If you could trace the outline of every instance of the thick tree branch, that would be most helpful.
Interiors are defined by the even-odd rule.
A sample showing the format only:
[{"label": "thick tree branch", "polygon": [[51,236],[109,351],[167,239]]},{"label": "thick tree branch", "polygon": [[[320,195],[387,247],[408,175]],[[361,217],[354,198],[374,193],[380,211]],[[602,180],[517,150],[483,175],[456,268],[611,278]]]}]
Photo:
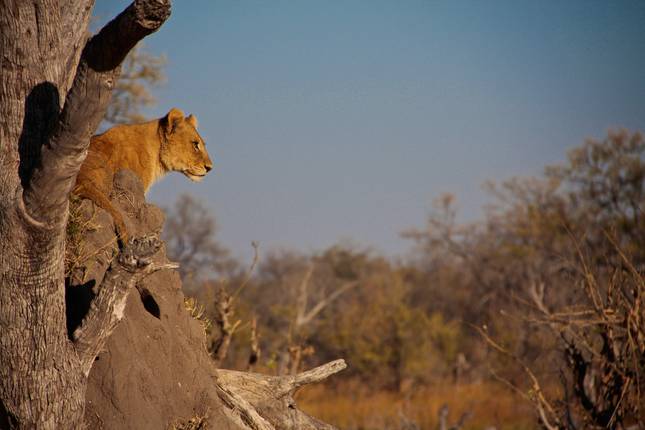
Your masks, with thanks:
[{"label": "thick tree branch", "polygon": [[96,35],[90,39],[83,50],[72,86],[67,95],[64,107],[57,124],[48,142],[42,149],[41,165],[36,168],[24,195],[25,206],[32,217],[46,223],[58,223],[63,220],[67,209],[68,196],[81,165],[85,158],[91,135],[95,130],[106,112],[113,88],[120,72],[120,65],[127,54],[140,40],[160,27],[170,15],[170,0],[137,0],[108,24]]},{"label": "thick tree branch", "polygon": [[[218,385],[229,394],[227,400],[242,412],[250,407],[272,426],[278,429],[319,430],[335,428],[311,417],[297,409],[293,396],[297,389],[307,384],[318,382],[344,369],[346,365],[345,360],[339,359],[297,375],[278,377],[260,374],[218,369]],[[255,423],[255,428],[264,428]]]},{"label": "thick tree branch", "polygon": [[232,391],[228,388],[218,383],[216,386],[220,400],[241,420],[243,424],[253,430],[275,430],[275,427],[262,417],[253,406],[241,396]]},{"label": "thick tree branch", "polygon": [[87,376],[96,357],[123,316],[128,294],[142,278],[159,270],[178,268],[177,264],[154,264],[149,259],[159,250],[162,242],[155,236],[143,237],[145,238],[131,240],[112,263],[106,274],[104,279],[100,286],[98,295],[92,302],[88,313],[82,324],[73,334],[77,353],[81,362],[83,373]]},{"label": "thick tree branch", "polygon": [[343,370],[348,366],[343,359],[338,359],[315,368],[292,376],[285,376],[280,378],[281,382],[279,387],[276,392],[276,396],[280,397],[284,395],[292,394],[299,388],[305,385],[322,381],[330,376]]}]

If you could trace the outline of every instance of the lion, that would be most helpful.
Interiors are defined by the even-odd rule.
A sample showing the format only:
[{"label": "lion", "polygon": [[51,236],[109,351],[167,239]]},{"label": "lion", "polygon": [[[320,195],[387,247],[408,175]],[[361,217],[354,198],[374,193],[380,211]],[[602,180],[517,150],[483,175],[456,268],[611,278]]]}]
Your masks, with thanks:
[{"label": "lion", "polygon": [[109,198],[112,191],[114,174],[120,169],[131,169],[142,181],[146,193],[152,185],[166,174],[172,171],[180,172],[193,181],[201,181],[212,168],[212,162],[206,150],[204,141],[197,131],[197,119],[192,115],[185,117],[181,110],[173,108],[162,118],[139,124],[114,126],[104,133],[92,137],[90,143],[87,156],[78,174],[72,193],[82,198],[87,198],[108,212],[113,218],[118,238],[122,245],[128,242],[128,235],[122,215],[112,204]]}]

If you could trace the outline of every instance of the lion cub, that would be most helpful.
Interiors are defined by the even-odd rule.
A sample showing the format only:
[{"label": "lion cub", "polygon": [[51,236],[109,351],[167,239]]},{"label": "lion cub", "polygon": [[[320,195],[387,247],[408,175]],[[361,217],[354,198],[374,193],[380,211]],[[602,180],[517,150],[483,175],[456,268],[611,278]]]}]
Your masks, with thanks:
[{"label": "lion cub", "polygon": [[181,110],[172,108],[165,117],[141,124],[116,126],[99,135],[92,136],[87,156],[78,174],[75,186],[72,192],[82,198],[90,199],[97,205],[110,213],[114,221],[118,237],[122,244],[127,243],[128,235],[122,215],[111,203],[109,197],[112,191],[114,173],[121,169],[133,170],[142,181],[146,192],[153,183],[170,171],[178,171],[194,181],[200,181],[212,168],[212,163],[206,150],[204,142],[197,131],[197,119],[192,115],[185,117]]}]

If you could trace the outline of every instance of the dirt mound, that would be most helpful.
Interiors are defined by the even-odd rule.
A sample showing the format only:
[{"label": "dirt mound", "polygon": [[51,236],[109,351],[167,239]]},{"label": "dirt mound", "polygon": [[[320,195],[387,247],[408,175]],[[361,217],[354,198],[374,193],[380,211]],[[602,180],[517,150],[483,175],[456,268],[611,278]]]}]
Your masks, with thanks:
[{"label": "dirt mound", "polygon": [[[216,371],[205,347],[203,327],[185,308],[179,275],[175,270],[163,270],[148,277],[129,293],[124,317],[107,342],[106,349],[97,358],[89,376],[85,420],[89,429],[138,429],[199,428],[236,429],[241,428],[227,408],[222,405],[215,382]],[[101,283],[103,276],[118,250],[112,220],[106,212],[86,200],[75,204],[72,211],[72,247],[75,251],[68,258],[73,268],[69,276],[68,296],[68,319],[71,333],[82,318]],[[160,232],[164,218],[161,209],[146,203],[141,182],[132,172],[122,171],[116,175],[112,201],[126,214],[126,224],[131,237]],[[167,261],[163,249],[154,259],[160,262]]]}]

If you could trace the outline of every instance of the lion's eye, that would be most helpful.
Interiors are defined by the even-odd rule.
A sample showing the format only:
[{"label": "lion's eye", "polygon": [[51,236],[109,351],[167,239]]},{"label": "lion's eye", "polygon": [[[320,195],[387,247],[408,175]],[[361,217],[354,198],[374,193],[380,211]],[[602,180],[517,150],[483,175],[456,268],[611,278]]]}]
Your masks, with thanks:
[{"label": "lion's eye", "polygon": [[195,151],[199,151],[199,141],[193,141],[193,143]]}]

